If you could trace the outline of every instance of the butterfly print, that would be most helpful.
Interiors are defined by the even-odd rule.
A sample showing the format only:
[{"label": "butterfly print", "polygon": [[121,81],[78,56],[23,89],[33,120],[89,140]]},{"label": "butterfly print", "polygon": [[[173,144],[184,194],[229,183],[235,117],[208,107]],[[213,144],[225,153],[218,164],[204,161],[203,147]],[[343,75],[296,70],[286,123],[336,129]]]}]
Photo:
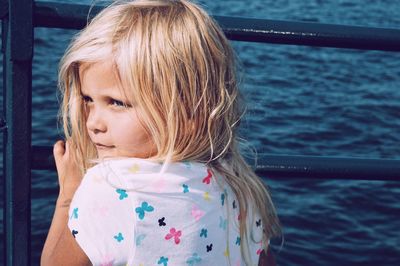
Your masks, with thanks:
[{"label": "butterfly print", "polygon": [[201,210],[195,205],[193,205],[192,209],[191,214],[197,222],[202,218],[200,217],[203,217],[205,213],[203,213],[205,212]]},{"label": "butterfly print", "polygon": [[120,189],[116,189],[116,191],[119,195],[119,199],[122,200],[123,200],[123,199],[128,197],[128,193],[127,195],[126,190]]},{"label": "butterfly print", "polygon": [[161,178],[158,178],[152,183],[155,190],[156,191],[159,193],[165,190],[166,185],[166,181],[165,181],[164,177],[159,177]]},{"label": "butterfly print", "polygon": [[208,252],[212,251],[213,244],[209,244],[211,245],[206,245],[206,251]]},{"label": "butterfly print", "polygon": [[168,258],[167,258],[163,256],[161,258],[160,256],[159,262],[158,260],[157,264],[163,264],[163,266],[167,266],[168,264]]},{"label": "butterfly print", "polygon": [[136,244],[136,246],[140,246],[143,240],[144,240],[146,236],[145,234],[141,234],[137,236],[135,240]]},{"label": "butterfly print", "polygon": [[153,207],[146,202],[144,202],[146,201],[142,202],[141,207],[137,207],[135,210],[136,214],[137,213],[140,220],[143,220],[145,216],[145,212],[150,212],[154,211],[154,207]]},{"label": "butterfly print", "polygon": [[130,168],[127,170],[132,173],[136,173],[140,170],[140,166],[137,164],[135,164]]},{"label": "butterfly print", "polygon": [[78,208],[74,208],[72,213],[70,219],[74,219],[72,218],[78,219]]},{"label": "butterfly print", "polygon": [[225,198],[225,194],[221,194],[221,205],[224,206]]},{"label": "butterfly print", "polygon": [[98,214],[96,215],[101,216],[103,217],[108,215],[110,210],[109,206],[107,205],[102,205],[96,202],[97,203],[94,203],[91,209],[93,213]]},{"label": "butterfly print", "polygon": [[169,233],[165,236],[165,239],[168,240],[172,238],[174,238],[175,244],[179,244],[180,242],[180,238],[182,234],[183,233],[179,230],[178,232],[175,228],[171,228]]},{"label": "butterfly print", "polygon": [[260,255],[263,250],[263,243],[259,243],[260,247],[256,252],[257,255]]},{"label": "butterfly print", "polygon": [[203,229],[205,228],[201,229],[200,237],[208,238],[207,237],[207,233],[208,233],[207,229]]},{"label": "butterfly print", "polygon": [[114,259],[111,257],[113,256],[107,255],[103,256],[102,257],[102,262],[98,265],[101,266],[113,266]]},{"label": "butterfly print", "polygon": [[165,219],[165,217],[160,218],[162,219],[158,219],[159,226],[166,226]]},{"label": "butterfly print", "polygon": [[235,264],[235,266],[240,266],[241,265],[240,260],[241,259],[238,259]]},{"label": "butterfly print", "polygon": [[120,241],[124,240],[124,238],[122,234],[123,233],[118,233],[118,235],[114,236],[114,240],[115,238],[118,242],[122,242]]},{"label": "butterfly print", "polygon": [[223,219],[220,215],[220,222],[219,227],[224,230],[226,230],[227,223],[227,219]]},{"label": "butterfly print", "polygon": [[239,245],[240,247],[241,238],[239,237],[237,237],[236,241],[236,245]]},{"label": "butterfly print", "polygon": [[210,169],[207,169],[207,171],[208,175],[204,178],[202,182],[206,184],[210,184],[212,176],[212,173]]},{"label": "butterfly print", "polygon": [[260,255],[262,251],[262,249],[258,249],[256,252],[257,255]]},{"label": "butterfly print", "polygon": [[197,263],[200,263],[201,262],[201,258],[199,257],[197,253],[193,253],[193,255],[187,259],[186,263],[188,264],[186,265],[193,266]]},{"label": "butterfly print", "polygon": [[229,257],[229,248],[227,247],[224,253],[224,256]]},{"label": "butterfly print", "polygon": [[204,200],[209,201],[211,200],[209,193],[210,192],[205,192],[203,196],[204,198]]},{"label": "butterfly print", "polygon": [[76,236],[78,233],[78,231],[74,230],[72,230],[72,234],[75,239],[76,237]]},{"label": "butterfly print", "polygon": [[185,184],[182,185],[183,189],[183,193],[188,193],[189,191],[189,186]]},{"label": "butterfly print", "polygon": [[187,161],[183,161],[182,163],[186,166],[187,169],[191,169],[191,163]]},{"label": "butterfly print", "polygon": [[256,225],[257,227],[261,226],[261,220],[260,218],[257,222],[256,220]]}]

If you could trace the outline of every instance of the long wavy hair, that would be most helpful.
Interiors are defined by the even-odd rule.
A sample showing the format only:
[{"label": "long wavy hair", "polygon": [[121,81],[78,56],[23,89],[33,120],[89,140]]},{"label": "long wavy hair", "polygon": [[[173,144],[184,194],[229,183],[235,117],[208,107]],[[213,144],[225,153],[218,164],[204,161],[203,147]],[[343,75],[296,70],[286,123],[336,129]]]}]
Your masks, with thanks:
[{"label": "long wavy hair", "polygon": [[[137,1],[118,1],[103,9],[73,40],[61,61],[59,75],[59,85],[63,98],[61,109],[61,116],[66,137],[70,139],[76,150],[76,157],[83,173],[92,165],[91,160],[97,156],[95,147],[91,142],[86,129],[86,120],[81,93],[81,86],[79,72],[80,67],[111,59],[116,68],[127,97],[139,107],[141,119],[157,148],[157,153],[149,159],[165,162],[184,161],[196,161],[205,163],[214,170],[223,175],[238,199],[241,217],[256,213],[261,217],[264,231],[263,244],[267,247],[267,240],[280,234],[280,226],[270,194],[260,179],[246,162],[239,151],[237,131],[240,120],[244,112],[244,106],[239,93],[235,55],[224,33],[214,20],[198,5],[184,0],[172,0],[164,1],[141,0]],[[251,239],[246,226],[246,219],[240,219],[240,234],[243,239]],[[246,241],[242,241],[242,252],[247,263],[251,264],[247,252]]]}]

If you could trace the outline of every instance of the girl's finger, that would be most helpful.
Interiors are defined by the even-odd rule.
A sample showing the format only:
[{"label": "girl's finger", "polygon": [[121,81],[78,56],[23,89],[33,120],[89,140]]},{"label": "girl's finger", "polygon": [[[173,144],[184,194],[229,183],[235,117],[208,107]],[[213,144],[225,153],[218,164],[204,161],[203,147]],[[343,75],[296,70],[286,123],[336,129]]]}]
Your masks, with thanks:
[{"label": "girl's finger", "polygon": [[66,158],[69,158],[70,150],[70,145],[71,147],[70,140],[67,140],[65,143],[65,154]]},{"label": "girl's finger", "polygon": [[65,153],[65,142],[61,140],[58,140],[54,145],[53,149],[53,153],[57,170],[58,171],[61,164],[61,161]]},{"label": "girl's finger", "polygon": [[55,158],[55,159],[59,158],[63,156],[65,152],[65,142],[61,140],[58,140],[54,145],[53,150],[53,154]]}]

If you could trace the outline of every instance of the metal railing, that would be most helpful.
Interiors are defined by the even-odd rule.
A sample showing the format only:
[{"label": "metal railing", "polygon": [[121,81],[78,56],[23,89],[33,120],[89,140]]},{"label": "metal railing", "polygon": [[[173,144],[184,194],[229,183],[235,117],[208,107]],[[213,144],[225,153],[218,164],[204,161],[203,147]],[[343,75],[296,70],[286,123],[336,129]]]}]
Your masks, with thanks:
[{"label": "metal railing", "polygon": [[[268,178],[277,178],[281,177],[296,178],[323,179],[382,180],[399,180],[400,172],[400,160],[376,159],[354,158],[338,158],[330,157],[304,156],[261,154],[257,163],[251,163],[256,166],[256,171],[261,176],[268,176]],[[40,146],[35,146],[31,148],[34,155],[32,159],[32,169],[41,170],[56,169],[52,152],[52,147]]]},{"label": "metal railing", "polygon": [[[50,147],[31,146],[32,69],[33,43],[33,27],[52,27],[74,29],[80,29],[86,25],[90,5],[65,4],[27,0],[0,0],[0,17],[2,21],[2,51],[4,55],[3,65],[4,103],[5,124],[3,128],[4,132],[4,175],[5,180],[4,193],[5,265],[30,265],[30,205],[31,169],[55,169]],[[296,22],[214,16],[230,40],[299,45],[391,51],[400,51],[400,30],[335,25],[301,22]],[[340,179],[389,180],[400,180],[400,160],[317,157],[313,156],[284,156],[260,154],[256,172],[271,177],[290,177]],[[91,16],[95,15],[102,7],[95,6],[91,11]]]}]

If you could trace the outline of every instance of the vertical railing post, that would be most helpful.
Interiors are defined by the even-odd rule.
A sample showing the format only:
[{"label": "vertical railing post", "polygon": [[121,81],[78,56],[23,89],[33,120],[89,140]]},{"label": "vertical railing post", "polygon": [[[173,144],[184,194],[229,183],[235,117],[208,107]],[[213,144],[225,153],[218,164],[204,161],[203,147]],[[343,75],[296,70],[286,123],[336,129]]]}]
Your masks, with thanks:
[{"label": "vertical railing post", "polygon": [[8,22],[6,46],[4,61],[5,80],[4,97],[4,103],[5,119],[7,123],[7,129],[4,135],[4,170],[5,184],[4,188],[5,200],[4,208],[5,232],[5,265],[30,265],[30,208],[31,170],[31,109],[32,103],[31,94],[32,82],[33,30],[32,16],[33,0],[8,0]]}]

